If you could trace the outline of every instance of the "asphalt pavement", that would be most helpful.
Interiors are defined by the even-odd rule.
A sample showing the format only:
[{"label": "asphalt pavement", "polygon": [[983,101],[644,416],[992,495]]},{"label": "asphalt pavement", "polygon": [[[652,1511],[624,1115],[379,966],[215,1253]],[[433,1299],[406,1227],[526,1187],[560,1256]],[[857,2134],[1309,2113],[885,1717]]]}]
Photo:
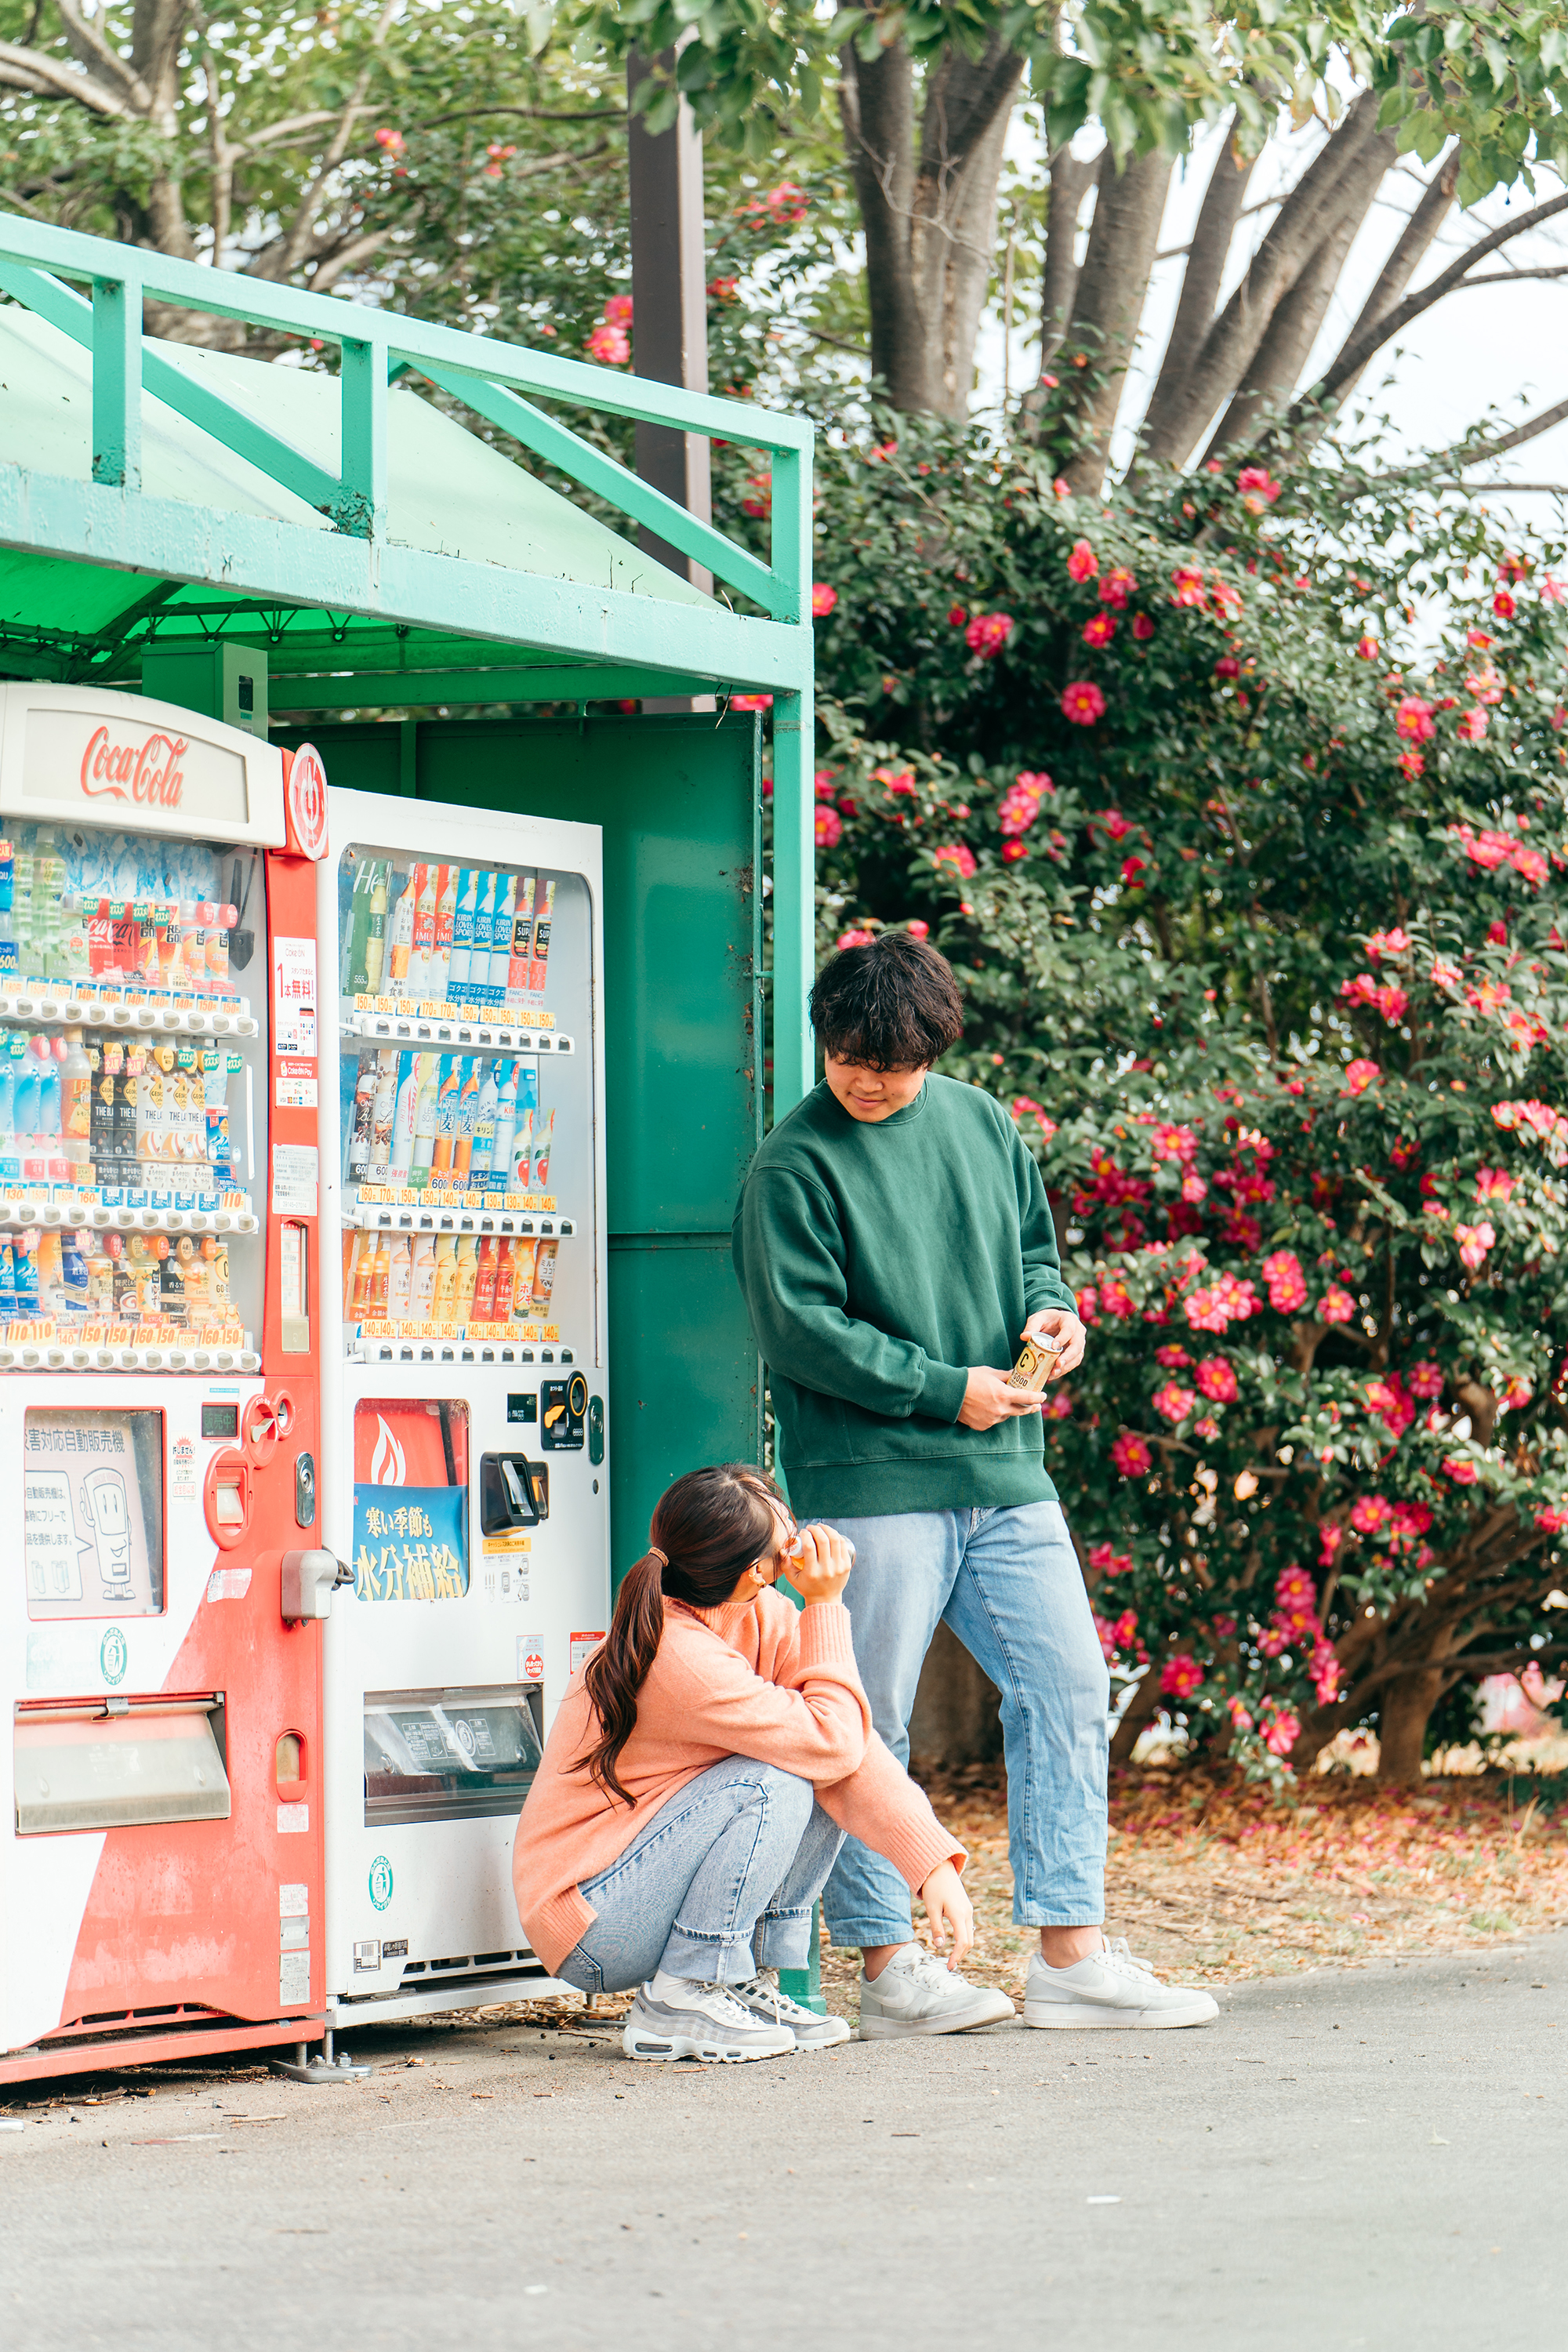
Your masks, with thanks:
[{"label": "asphalt pavement", "polygon": [[377,2070],[359,2084],[305,2089],[237,2063],[0,2092],[0,2343],[20,2351],[105,2345],[122,2352],[314,2352],[321,2345],[447,2352],[744,2352],[815,2336],[863,2352],[1114,2345],[1120,2352],[1352,2352],[1358,2347],[1466,2352],[1561,2340],[1568,2266],[1562,2217],[1568,2170],[1568,1933],[1467,1956],[1260,1979],[1235,1988],[1205,2031],[1045,2033],[1023,2027],[721,2069],[629,2064],[612,2029],[584,2013],[563,2032],[497,2025],[379,2030],[350,2045]]}]

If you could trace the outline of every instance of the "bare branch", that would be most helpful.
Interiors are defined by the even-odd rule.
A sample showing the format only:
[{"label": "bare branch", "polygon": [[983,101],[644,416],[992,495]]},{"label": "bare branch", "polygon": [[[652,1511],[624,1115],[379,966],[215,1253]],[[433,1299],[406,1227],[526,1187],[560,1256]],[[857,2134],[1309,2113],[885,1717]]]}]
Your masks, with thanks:
[{"label": "bare branch", "polygon": [[141,75],[105,41],[98,30],[82,16],[75,0],[56,0],[56,6],[62,22],[66,40],[74,56],[101,82],[115,88],[130,111],[147,116],[153,110],[153,100]]},{"label": "bare branch", "polygon": [[88,74],[75,71],[60,61],[7,42],[0,42],[0,85],[18,89],[36,95],[73,100],[103,117],[131,120],[133,111],[119,96],[104,89]]},{"label": "bare branch", "polygon": [[1292,427],[1309,417],[1358,376],[1377,351],[1466,280],[1476,263],[1518,236],[1542,226],[1568,208],[1568,192],[1534,207],[1487,235],[1419,290],[1410,295],[1350,339],[1326,374],[1292,406],[1288,422]]}]

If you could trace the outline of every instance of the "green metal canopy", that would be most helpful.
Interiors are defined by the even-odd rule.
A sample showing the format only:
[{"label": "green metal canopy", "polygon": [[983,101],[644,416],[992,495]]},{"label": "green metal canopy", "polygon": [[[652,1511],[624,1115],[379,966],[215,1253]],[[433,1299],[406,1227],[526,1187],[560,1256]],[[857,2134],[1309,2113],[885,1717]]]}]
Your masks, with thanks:
[{"label": "green metal canopy", "polygon": [[[813,944],[811,428],[803,421],[421,322],[13,218],[0,222],[0,676],[136,686],[143,653],[227,635],[267,646],[272,709],[314,711],[763,694],[774,705],[773,1078],[778,1109],[805,1092],[813,1078],[804,1012]],[[668,426],[764,451],[772,466],[771,540],[765,561],[642,482],[560,419],[563,405]],[[267,363],[141,334],[145,300],[252,326],[272,341],[338,351],[337,376],[287,360]],[[574,500],[574,489],[644,529],[714,576],[720,593],[707,596]],[[432,387],[484,420],[567,485],[564,495],[432,404]]]}]

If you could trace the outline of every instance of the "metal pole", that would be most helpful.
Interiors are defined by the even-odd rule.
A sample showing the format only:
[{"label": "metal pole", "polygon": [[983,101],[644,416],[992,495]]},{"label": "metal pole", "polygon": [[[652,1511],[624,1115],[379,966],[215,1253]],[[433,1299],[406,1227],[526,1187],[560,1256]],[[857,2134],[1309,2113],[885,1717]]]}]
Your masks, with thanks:
[{"label": "metal pole", "polygon": [[[709,391],[702,151],[689,107],[682,100],[672,130],[650,136],[637,113],[628,115],[628,166],[633,277],[633,366],[637,375],[705,394]],[[710,448],[707,436],[641,422],[635,426],[637,475],[706,521],[711,520]],[[642,526],[637,540],[644,551],[709,593],[712,575]],[[655,73],[657,65],[635,51],[627,64],[628,108],[639,86]],[[672,48],[660,54],[656,69],[673,74],[677,52]]]}]

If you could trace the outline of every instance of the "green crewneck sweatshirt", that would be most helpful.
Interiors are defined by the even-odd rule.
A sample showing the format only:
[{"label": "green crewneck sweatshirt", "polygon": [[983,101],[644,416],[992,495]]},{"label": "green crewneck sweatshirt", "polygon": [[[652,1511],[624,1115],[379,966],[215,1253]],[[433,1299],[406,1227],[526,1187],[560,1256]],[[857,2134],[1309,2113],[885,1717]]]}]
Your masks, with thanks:
[{"label": "green crewneck sweatshirt", "polygon": [[1028,1504],[1056,1497],[1043,1465],[1042,1423],[1033,1413],[979,1433],[957,1425],[970,1367],[1010,1368],[1027,1317],[1044,1307],[1076,1305],[1063,1280],[1049,1206],[1037,1169],[1004,1106],[982,1088],[932,1076],[910,1107],[876,1124],[854,1120],[822,1083],[765,1139],[749,1171],[733,1223],[733,1257],[758,1347],[770,1368],[780,1459],[796,1515],[828,1518]]}]

